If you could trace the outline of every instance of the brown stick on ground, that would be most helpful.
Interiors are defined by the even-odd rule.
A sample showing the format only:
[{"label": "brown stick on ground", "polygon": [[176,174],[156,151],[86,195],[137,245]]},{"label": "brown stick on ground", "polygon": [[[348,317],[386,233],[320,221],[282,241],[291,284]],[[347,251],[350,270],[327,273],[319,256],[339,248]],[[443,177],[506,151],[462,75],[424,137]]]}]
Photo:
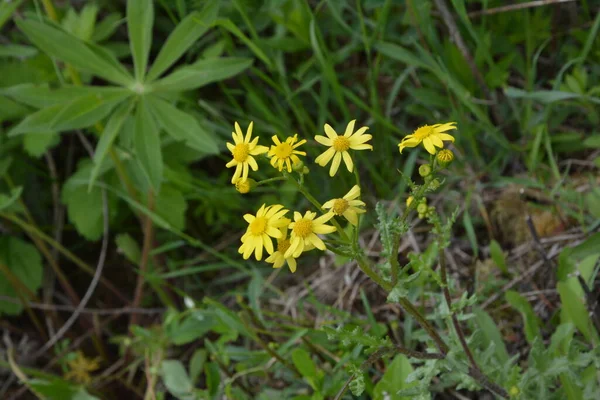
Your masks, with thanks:
[{"label": "brown stick on ground", "polygon": [[454,18],[447,7],[444,0],[434,0],[436,7],[439,11],[445,24],[448,29],[451,38],[467,62],[471,71],[479,84],[480,88],[486,97],[491,103],[490,108],[492,115],[493,122],[498,125],[502,120],[497,108],[495,97],[489,89],[481,73],[477,67],[471,53],[461,35]]}]

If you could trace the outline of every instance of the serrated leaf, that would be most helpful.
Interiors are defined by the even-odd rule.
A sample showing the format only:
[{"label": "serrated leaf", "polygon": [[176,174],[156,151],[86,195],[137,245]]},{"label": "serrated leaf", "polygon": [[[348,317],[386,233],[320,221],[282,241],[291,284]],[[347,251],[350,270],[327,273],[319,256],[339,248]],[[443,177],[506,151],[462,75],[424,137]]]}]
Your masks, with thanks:
[{"label": "serrated leaf", "polygon": [[170,104],[166,101],[154,96],[148,98],[148,102],[152,109],[157,121],[168,134],[176,140],[181,141],[185,141],[187,145],[205,154],[217,154],[219,149],[215,140],[212,136],[201,127],[193,116],[178,109]]},{"label": "serrated leaf", "polygon": [[[43,272],[42,259],[35,246],[14,237],[4,235],[0,240],[0,263],[10,271],[12,275],[31,291],[35,292],[41,287]],[[18,298],[16,291],[8,279],[0,269],[0,295],[14,298]],[[7,302],[0,299],[0,314],[17,315],[22,311],[23,307],[20,303]]]},{"label": "serrated leaf", "polygon": [[48,25],[33,19],[26,20],[17,20],[16,24],[27,36],[35,45],[50,56],[71,64],[77,68],[83,70],[90,72],[109,81],[125,86],[129,86],[134,83],[133,79],[121,65],[109,54],[103,51],[99,51],[98,47],[84,42],[72,35],[54,26]]},{"label": "serrated leaf", "polygon": [[217,16],[219,5],[219,1],[212,1],[207,3],[202,12],[193,12],[181,21],[171,33],[164,44],[150,69],[146,80],[151,81],[159,77],[179,59],[213,24]]},{"label": "serrated leaf", "polygon": [[189,66],[182,67],[166,77],[151,85],[155,91],[186,91],[196,89],[210,83],[220,81],[235,76],[251,66],[253,62],[253,59],[229,57],[224,57],[220,58],[203,60],[197,62]]},{"label": "serrated leaf", "polygon": [[143,82],[146,71],[152,38],[152,30],[154,22],[154,6],[152,0],[127,0],[127,22],[129,37],[129,41],[134,63],[135,77],[138,82]]},{"label": "serrated leaf", "polygon": [[160,133],[156,122],[147,104],[147,100],[142,97],[138,104],[135,122],[135,134],[134,143],[137,157],[149,183],[156,193],[158,193],[161,185],[163,170],[162,152],[161,148]]}]

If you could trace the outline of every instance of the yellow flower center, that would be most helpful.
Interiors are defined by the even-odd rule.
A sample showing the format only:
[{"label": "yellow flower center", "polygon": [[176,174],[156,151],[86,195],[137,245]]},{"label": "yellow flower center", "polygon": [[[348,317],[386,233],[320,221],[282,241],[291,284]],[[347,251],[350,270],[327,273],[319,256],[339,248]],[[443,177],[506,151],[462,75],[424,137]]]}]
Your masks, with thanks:
[{"label": "yellow flower center", "polygon": [[302,219],[298,221],[296,221],[294,226],[293,231],[296,235],[297,236],[301,238],[305,238],[311,234],[312,232],[312,220],[306,219]]},{"label": "yellow flower center", "polygon": [[235,161],[240,162],[240,163],[245,162],[249,154],[249,145],[245,143],[240,143],[235,146],[232,152],[233,157]]},{"label": "yellow flower center", "polygon": [[425,139],[426,138],[431,135],[434,131],[433,127],[428,125],[424,125],[426,126],[419,127],[413,134],[416,139],[421,140]]},{"label": "yellow flower center", "polygon": [[251,222],[249,227],[250,231],[253,235],[257,236],[261,235],[266,232],[267,224],[267,219],[264,217],[257,217]]},{"label": "yellow flower center", "polygon": [[348,139],[344,136],[339,135],[337,138],[333,140],[332,147],[338,152],[342,152],[347,151],[350,147],[350,143]]},{"label": "yellow flower center", "polygon": [[293,149],[291,145],[285,142],[280,144],[275,147],[274,152],[275,157],[279,158],[280,159],[285,159],[291,156],[293,151]]},{"label": "yellow flower center", "polygon": [[277,243],[277,251],[283,254],[287,251],[290,246],[290,240],[288,239],[279,239]]},{"label": "yellow flower center", "polygon": [[349,205],[348,201],[342,198],[338,199],[335,199],[334,203],[333,204],[333,210],[336,215],[341,215],[348,209]]}]

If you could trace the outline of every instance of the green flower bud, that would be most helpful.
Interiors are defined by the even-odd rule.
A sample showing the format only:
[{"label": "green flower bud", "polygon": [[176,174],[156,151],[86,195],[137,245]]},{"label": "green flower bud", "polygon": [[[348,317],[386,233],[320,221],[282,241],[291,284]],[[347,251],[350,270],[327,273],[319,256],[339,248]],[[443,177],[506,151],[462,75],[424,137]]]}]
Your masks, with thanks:
[{"label": "green flower bud", "polygon": [[244,194],[249,193],[252,189],[256,187],[256,181],[252,179],[248,179],[244,181],[240,179],[235,183],[235,187],[238,192],[242,194]]},{"label": "green flower bud", "polygon": [[432,170],[431,165],[427,164],[424,164],[419,167],[419,175],[424,178],[429,176],[431,174]]}]

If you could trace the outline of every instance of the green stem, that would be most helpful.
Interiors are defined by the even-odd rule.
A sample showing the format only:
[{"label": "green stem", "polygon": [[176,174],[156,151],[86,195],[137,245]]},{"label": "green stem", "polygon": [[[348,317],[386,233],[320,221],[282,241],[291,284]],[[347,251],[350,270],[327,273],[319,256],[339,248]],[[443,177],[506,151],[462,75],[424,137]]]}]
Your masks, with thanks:
[{"label": "green stem", "polygon": [[263,180],[257,182],[256,185],[258,186],[273,182],[278,181],[283,181],[287,180],[287,178],[282,176],[280,177],[276,177]]}]

